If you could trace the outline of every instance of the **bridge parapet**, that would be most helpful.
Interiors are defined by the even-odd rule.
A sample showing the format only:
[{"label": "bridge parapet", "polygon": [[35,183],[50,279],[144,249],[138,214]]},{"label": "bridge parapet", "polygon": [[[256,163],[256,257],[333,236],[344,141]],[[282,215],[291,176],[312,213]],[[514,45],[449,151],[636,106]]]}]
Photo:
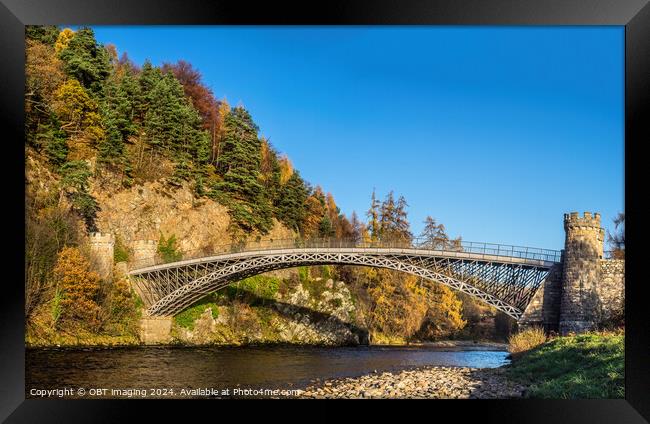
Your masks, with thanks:
[{"label": "bridge parapet", "polygon": [[[378,240],[368,241],[349,239],[297,239],[265,239],[220,245],[208,250],[204,249],[186,252],[181,252],[183,261],[228,254],[286,249],[394,249],[445,252],[455,252],[480,255],[484,257],[519,258],[517,259],[555,263],[560,262],[562,257],[562,251],[492,243],[463,241],[459,242],[440,241],[416,238],[410,241]],[[157,242],[153,241],[142,240],[134,243],[134,258],[128,269],[133,270],[164,264],[164,260],[156,255]]]}]

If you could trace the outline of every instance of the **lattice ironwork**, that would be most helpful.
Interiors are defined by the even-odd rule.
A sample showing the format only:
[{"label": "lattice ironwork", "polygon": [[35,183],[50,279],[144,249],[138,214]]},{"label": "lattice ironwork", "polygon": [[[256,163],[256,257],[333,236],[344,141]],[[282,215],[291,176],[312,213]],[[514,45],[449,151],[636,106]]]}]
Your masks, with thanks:
[{"label": "lattice ironwork", "polygon": [[[147,313],[151,315],[174,315],[204,296],[243,278],[269,271],[300,266],[333,264],[366,266],[386,268],[404,272],[441,283],[482,300],[515,319],[519,319],[534,294],[548,274],[549,270],[557,261],[513,256],[466,252],[455,250],[429,250],[418,248],[379,248],[311,247],[305,248],[254,250],[247,252],[231,253],[152,266],[130,271],[130,275],[147,308]],[[551,258],[560,260],[558,255]]]}]

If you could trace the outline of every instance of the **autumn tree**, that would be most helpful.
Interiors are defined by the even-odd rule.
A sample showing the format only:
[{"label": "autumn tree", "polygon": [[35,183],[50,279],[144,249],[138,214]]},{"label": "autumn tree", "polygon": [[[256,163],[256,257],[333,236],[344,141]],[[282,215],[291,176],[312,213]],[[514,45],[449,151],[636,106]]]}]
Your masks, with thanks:
[{"label": "autumn tree", "polygon": [[90,264],[77,247],[65,247],[59,252],[54,270],[55,288],[60,291],[62,299],[60,303],[61,311],[61,321],[69,325],[73,323],[93,329],[97,329],[100,310],[97,300],[100,288],[100,279],[98,274],[90,269]]},{"label": "autumn tree", "polygon": [[619,259],[625,259],[625,213],[619,213],[613,220],[615,227],[615,231],[613,234],[608,232],[608,243],[612,250],[612,254],[614,258]]},{"label": "autumn tree", "polygon": [[66,49],[74,35],[74,31],[70,28],[66,28],[59,32],[54,45],[55,52],[58,54],[65,49]]},{"label": "autumn tree", "polygon": [[463,319],[462,310],[462,302],[451,289],[444,285],[436,282],[427,283],[428,308],[421,327],[418,332],[418,337],[423,339],[432,340],[450,337],[462,330],[467,322]]},{"label": "autumn tree", "polygon": [[70,148],[75,150],[77,158],[85,158],[91,154],[91,150],[105,136],[98,104],[78,81],[74,79],[69,79],[57,89],[54,95],[53,109],[61,123],[60,129],[66,132],[70,137],[74,136],[76,141],[68,144]]},{"label": "autumn tree", "polygon": [[325,200],[321,186],[315,186],[305,201],[305,216],[303,221],[302,232],[306,239],[319,237],[319,235],[321,224],[325,214]]}]

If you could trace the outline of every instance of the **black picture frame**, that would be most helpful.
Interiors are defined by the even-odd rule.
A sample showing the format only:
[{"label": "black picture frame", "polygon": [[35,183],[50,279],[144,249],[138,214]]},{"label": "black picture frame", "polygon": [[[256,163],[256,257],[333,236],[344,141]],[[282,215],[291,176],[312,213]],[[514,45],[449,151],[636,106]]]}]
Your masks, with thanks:
[{"label": "black picture frame", "polygon": [[[6,224],[3,261],[5,269],[0,311],[0,418],[9,422],[43,422],[114,421],[135,409],[146,412],[150,419],[167,411],[159,402],[102,400],[64,401],[42,400],[25,400],[24,375],[24,287],[19,281],[25,278],[21,268],[24,240],[24,183],[17,176],[24,175],[23,112],[24,90],[24,25],[71,24],[125,24],[332,25],[583,25],[616,25],[625,27],[625,206],[627,234],[626,273],[626,391],[625,400],[537,400],[454,402],[444,401],[417,405],[437,415],[445,410],[453,414],[455,420],[473,412],[483,418],[508,422],[645,422],[650,416],[650,332],[645,324],[646,297],[640,270],[640,244],[642,223],[643,180],[641,147],[650,139],[648,106],[650,102],[650,7],[647,0],[469,0],[419,1],[415,0],[362,2],[341,0],[301,4],[265,2],[146,0],[140,1],[62,0],[0,0],[0,35],[1,43],[0,114],[3,120],[2,135],[9,156],[3,162]],[[366,415],[370,407],[354,403],[353,408]],[[194,408],[215,410],[214,404],[204,402]],[[332,413],[320,405],[323,417]]]}]

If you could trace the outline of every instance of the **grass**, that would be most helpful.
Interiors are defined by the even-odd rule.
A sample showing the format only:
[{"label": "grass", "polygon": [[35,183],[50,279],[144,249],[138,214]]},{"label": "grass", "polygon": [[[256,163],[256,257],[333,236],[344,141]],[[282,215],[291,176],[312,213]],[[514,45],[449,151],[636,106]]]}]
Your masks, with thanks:
[{"label": "grass", "polygon": [[225,293],[230,300],[237,299],[247,302],[252,305],[263,304],[274,301],[277,293],[281,284],[281,280],[279,278],[262,275],[257,275],[231,284],[226,288]]},{"label": "grass", "polygon": [[174,317],[174,321],[180,326],[192,330],[194,329],[195,321],[204,313],[207,308],[210,308],[212,313],[212,317],[216,319],[218,316],[218,307],[215,303],[206,301],[194,305],[184,310],[175,316]]},{"label": "grass", "polygon": [[595,398],[624,398],[624,332],[592,333],[580,335],[555,338],[537,347],[515,356],[511,365],[506,368],[507,374],[513,379],[531,385],[527,397],[542,398],[576,399]]}]

